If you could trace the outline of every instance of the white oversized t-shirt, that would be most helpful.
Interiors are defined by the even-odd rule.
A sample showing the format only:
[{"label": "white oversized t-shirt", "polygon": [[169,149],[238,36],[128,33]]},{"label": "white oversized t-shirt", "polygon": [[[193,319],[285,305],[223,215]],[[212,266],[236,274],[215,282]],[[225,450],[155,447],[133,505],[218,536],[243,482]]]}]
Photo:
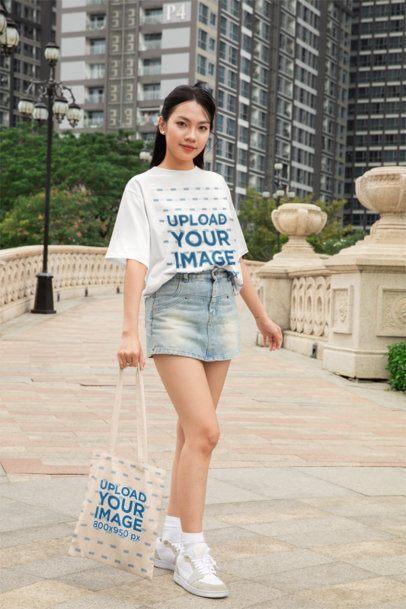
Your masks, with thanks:
[{"label": "white oversized t-shirt", "polygon": [[151,295],[174,275],[179,272],[197,272],[218,267],[231,271],[235,278],[233,289],[236,294],[240,291],[243,281],[239,260],[248,250],[227,183],[220,174],[196,167],[190,170],[173,170],[156,166],[131,178],[125,186],[110,241],[105,258],[126,267],[126,259],[135,259],[147,267],[143,296]]}]

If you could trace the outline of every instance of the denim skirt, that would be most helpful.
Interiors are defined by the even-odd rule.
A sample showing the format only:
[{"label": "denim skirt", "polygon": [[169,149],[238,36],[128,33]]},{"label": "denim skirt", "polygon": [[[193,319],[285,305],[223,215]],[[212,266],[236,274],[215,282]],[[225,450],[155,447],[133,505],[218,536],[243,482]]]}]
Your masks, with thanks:
[{"label": "denim skirt", "polygon": [[146,356],[151,357],[155,354],[168,354],[188,356],[205,361],[227,360],[240,355],[240,325],[236,299],[233,288],[234,277],[230,271],[219,267],[194,273],[177,273],[154,293],[145,297]]}]

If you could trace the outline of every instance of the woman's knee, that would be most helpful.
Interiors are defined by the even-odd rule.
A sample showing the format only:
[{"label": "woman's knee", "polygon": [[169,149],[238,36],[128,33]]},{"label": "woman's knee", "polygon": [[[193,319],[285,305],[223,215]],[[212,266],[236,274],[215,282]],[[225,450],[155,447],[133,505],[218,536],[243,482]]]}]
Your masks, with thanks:
[{"label": "woman's knee", "polygon": [[177,439],[179,444],[184,444],[185,440],[185,435],[179,418],[178,416],[177,423]]},{"label": "woman's knee", "polygon": [[190,447],[200,452],[206,453],[210,453],[214,449],[218,443],[220,436],[220,430],[218,426],[214,424],[210,425],[205,425],[197,428],[191,434],[187,434],[185,440]]}]

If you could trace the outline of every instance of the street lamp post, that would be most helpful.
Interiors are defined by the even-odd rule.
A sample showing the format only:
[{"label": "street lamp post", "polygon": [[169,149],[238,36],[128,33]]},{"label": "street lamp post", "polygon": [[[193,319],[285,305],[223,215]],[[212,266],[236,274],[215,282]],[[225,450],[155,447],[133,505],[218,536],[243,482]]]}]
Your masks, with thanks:
[{"label": "street lamp post", "polygon": [[[50,75],[47,81],[35,80],[31,82],[25,93],[30,94],[32,89],[39,88],[39,94],[35,105],[28,97],[21,99],[18,105],[18,110],[21,115],[28,119],[32,118],[41,124],[47,120],[47,144],[45,190],[44,230],[43,249],[42,272],[37,273],[37,282],[34,307],[30,312],[46,314],[56,313],[53,304],[52,274],[48,272],[48,252],[51,178],[52,158],[53,124],[54,116],[60,124],[65,116],[73,128],[79,123],[82,114],[80,106],[76,102],[72,89],[55,80],[55,67],[59,57],[59,48],[55,43],[51,42],[46,45],[44,54],[50,66]],[[62,92],[68,90],[72,100],[70,105]],[[46,104],[42,101],[43,97],[47,100]]]},{"label": "street lamp post", "polygon": [[15,51],[18,45],[19,41],[19,34],[15,23],[8,14],[3,4],[0,4],[0,50],[4,55],[9,56]]},{"label": "street lamp post", "polygon": [[[281,176],[279,172],[283,170],[283,163],[278,162],[274,164],[274,177],[273,184],[276,189],[272,196],[275,201],[275,205],[276,209],[278,208],[281,198],[287,196],[290,198],[295,198],[295,192],[289,190],[289,185],[281,187]],[[280,235],[279,231],[276,231],[277,248],[276,246],[277,252],[281,251],[280,250]],[[262,193],[262,197],[270,197],[271,193],[267,191]]]}]

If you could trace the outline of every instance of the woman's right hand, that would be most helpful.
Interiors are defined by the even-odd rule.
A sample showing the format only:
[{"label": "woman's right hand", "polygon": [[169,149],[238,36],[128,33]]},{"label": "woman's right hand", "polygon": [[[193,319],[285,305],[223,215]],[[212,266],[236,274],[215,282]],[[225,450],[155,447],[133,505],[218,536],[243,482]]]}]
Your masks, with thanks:
[{"label": "woman's right hand", "polygon": [[117,356],[120,368],[124,368],[128,366],[132,366],[136,367],[139,363],[142,371],[145,367],[145,360],[141,343],[138,335],[133,334],[131,335],[124,335],[123,333]]}]

